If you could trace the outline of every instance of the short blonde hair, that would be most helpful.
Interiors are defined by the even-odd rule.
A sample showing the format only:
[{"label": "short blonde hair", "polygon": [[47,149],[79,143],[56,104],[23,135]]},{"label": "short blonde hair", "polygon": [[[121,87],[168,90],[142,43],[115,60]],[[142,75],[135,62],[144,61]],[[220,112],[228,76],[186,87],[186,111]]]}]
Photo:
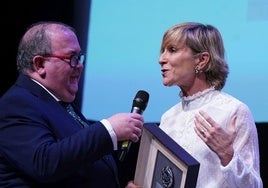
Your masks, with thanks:
[{"label": "short blonde hair", "polygon": [[184,44],[192,50],[195,55],[202,52],[208,52],[211,58],[205,70],[203,70],[206,76],[206,80],[209,85],[215,87],[215,89],[220,90],[224,87],[227,77],[229,73],[229,69],[227,63],[225,59],[225,51],[223,42],[222,37],[218,29],[211,25],[205,25],[200,23],[192,22],[187,22],[179,24],[173,26],[166,31],[163,37],[161,47],[161,52],[166,47],[171,44],[177,43]]}]

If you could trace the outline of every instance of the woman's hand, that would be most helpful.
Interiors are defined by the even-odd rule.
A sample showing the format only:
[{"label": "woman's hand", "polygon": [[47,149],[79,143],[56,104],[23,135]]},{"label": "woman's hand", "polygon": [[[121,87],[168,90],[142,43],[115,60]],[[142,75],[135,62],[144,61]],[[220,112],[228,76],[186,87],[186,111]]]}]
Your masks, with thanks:
[{"label": "woman's hand", "polygon": [[208,114],[203,111],[200,111],[195,117],[195,125],[194,129],[198,136],[207,144],[209,148],[217,154],[220,159],[223,166],[226,166],[231,160],[233,156],[234,152],[233,146],[234,140],[236,136],[235,126],[236,116],[233,116],[227,129],[225,129],[214,121]]}]

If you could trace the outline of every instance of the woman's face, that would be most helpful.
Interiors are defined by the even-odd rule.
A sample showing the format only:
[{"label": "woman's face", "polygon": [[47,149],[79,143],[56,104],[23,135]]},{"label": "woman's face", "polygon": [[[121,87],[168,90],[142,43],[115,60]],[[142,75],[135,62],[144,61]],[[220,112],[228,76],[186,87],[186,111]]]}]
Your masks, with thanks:
[{"label": "woman's face", "polygon": [[161,65],[161,69],[163,80],[163,84],[166,86],[172,86],[176,85],[180,87],[185,89],[189,88],[193,85],[195,77],[196,77],[195,72],[194,70],[198,61],[198,58],[194,56],[192,50],[188,47],[184,45],[178,45],[168,44],[161,50],[161,54],[159,58],[159,64]]}]

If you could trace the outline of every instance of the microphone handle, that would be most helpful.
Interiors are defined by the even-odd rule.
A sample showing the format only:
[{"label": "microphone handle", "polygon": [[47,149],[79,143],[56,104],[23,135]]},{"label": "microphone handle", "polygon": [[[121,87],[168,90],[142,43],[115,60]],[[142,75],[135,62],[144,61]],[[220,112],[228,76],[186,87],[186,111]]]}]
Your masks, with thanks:
[{"label": "microphone handle", "polygon": [[119,154],[119,159],[122,163],[123,162],[129,150],[132,143],[131,141],[123,141],[122,143],[122,147]]},{"label": "microphone handle", "polygon": [[[129,150],[132,143],[131,141],[123,141],[121,145],[121,149],[119,155],[119,159],[121,162],[124,161],[125,158],[127,153],[128,153]],[[143,111],[144,110],[142,110],[138,107],[134,107],[136,106],[132,107],[131,113],[137,113],[142,115]]]},{"label": "microphone handle", "polygon": [[143,110],[138,107],[134,107],[136,106],[132,107],[131,112],[132,113],[137,113],[142,115],[143,111]]}]

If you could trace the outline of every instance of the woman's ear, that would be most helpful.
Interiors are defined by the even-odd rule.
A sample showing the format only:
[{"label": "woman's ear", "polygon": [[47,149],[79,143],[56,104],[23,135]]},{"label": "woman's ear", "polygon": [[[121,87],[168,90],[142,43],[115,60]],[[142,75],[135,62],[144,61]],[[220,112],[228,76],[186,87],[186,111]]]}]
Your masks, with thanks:
[{"label": "woman's ear", "polygon": [[200,69],[203,70],[206,66],[210,60],[210,54],[207,52],[201,52],[199,55],[199,63],[197,64]]}]

